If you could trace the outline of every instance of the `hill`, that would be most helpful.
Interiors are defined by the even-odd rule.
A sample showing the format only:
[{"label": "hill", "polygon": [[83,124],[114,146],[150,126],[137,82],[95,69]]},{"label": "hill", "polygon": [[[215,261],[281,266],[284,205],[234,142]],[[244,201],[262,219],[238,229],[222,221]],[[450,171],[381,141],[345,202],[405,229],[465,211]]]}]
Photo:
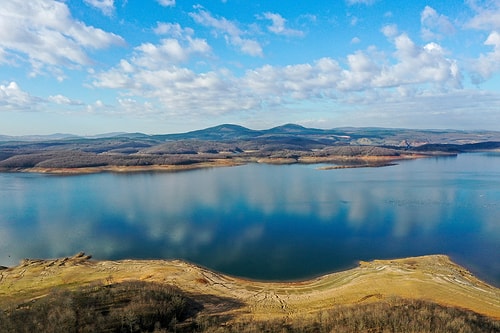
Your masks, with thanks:
[{"label": "hill", "polygon": [[468,331],[496,332],[500,327],[500,290],[477,279],[465,269],[453,263],[446,256],[438,255],[392,260],[377,260],[370,262],[361,262],[357,268],[322,276],[311,280],[291,282],[258,282],[224,275],[181,261],[144,260],[94,261],[82,253],[73,257],[49,260],[25,260],[18,266],[0,270],[0,324],[4,327],[13,327],[22,322],[23,327],[31,327],[30,318],[52,326],[59,321],[63,330],[70,325],[78,326],[84,323],[102,328],[113,323],[125,332],[138,331],[127,327],[162,328],[183,332],[256,332],[260,331],[311,332],[334,331],[357,332],[365,331],[374,332],[390,331],[449,332]]},{"label": "hill", "polygon": [[378,166],[388,164],[399,159],[414,158],[439,154],[454,154],[471,151],[500,149],[500,132],[484,131],[451,131],[368,128],[339,128],[330,130],[306,128],[298,125],[288,124],[265,130],[252,130],[238,125],[224,124],[218,126],[185,133],[158,135],[148,135],[141,133],[113,133],[108,136],[97,136],[88,138],[65,135],[58,135],[43,137],[24,137],[20,138],[4,137],[0,144],[0,171],[73,172],[166,170],[190,169],[211,166],[225,166],[253,162],[278,163],[331,163],[341,167],[358,166]]}]

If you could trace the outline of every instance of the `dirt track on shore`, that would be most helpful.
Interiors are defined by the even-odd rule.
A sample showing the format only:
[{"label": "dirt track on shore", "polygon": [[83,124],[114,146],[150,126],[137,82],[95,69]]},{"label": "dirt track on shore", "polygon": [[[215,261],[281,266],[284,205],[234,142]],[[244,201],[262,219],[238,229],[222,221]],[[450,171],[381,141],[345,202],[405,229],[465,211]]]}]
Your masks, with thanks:
[{"label": "dirt track on shore", "polygon": [[220,274],[183,261],[145,260],[96,261],[80,254],[71,258],[48,260],[25,260],[18,266],[0,270],[0,307],[14,303],[27,302],[32,299],[46,295],[53,288],[74,288],[98,282],[108,284],[132,280],[137,280],[162,283],[173,285],[190,294],[222,297],[237,302],[241,306],[224,308],[224,304],[205,304],[206,312],[228,313],[234,318],[249,318],[263,320],[279,318],[289,318],[311,314],[340,305],[353,305],[397,297],[428,300],[443,305],[464,308],[500,320],[500,290],[479,280],[464,268],[453,263],[447,256],[437,255],[391,260],[377,260],[370,262],[362,262],[356,268],[300,282],[268,282],[252,281]]}]

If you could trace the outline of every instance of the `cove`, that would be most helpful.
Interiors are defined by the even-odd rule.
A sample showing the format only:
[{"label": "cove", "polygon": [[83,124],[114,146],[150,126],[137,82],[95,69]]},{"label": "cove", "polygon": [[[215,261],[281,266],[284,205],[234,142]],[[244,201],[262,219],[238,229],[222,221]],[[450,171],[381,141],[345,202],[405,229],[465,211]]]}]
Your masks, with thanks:
[{"label": "cove", "polygon": [[0,265],[14,266],[23,258],[46,258],[70,256],[80,251],[92,254],[95,259],[120,259],[133,258],[156,259],[184,259],[227,274],[262,280],[290,280],[303,279],[352,267],[360,260],[395,258],[439,253],[446,254],[481,278],[500,287],[500,153],[474,153],[448,157],[429,158],[402,162],[390,167],[325,170],[318,170],[318,165],[279,165],[251,164],[235,167],[206,169],[171,173],[137,173],[123,174],[107,173],[71,176],[18,173],[0,173]]}]

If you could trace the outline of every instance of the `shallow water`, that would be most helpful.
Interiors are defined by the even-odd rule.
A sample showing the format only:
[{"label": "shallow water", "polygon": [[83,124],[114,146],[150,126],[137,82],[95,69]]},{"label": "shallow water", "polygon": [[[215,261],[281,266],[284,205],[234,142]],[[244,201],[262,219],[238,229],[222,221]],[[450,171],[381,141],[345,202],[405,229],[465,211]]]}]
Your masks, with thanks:
[{"label": "shallow water", "polygon": [[494,285],[500,286],[500,153],[481,153],[406,161],[394,166],[379,168],[317,170],[317,165],[269,165],[251,164],[238,167],[207,169],[175,173],[99,174],[71,176],[13,173],[0,173],[0,265],[15,265],[23,258],[69,256],[82,250],[98,259],[146,258],[179,258],[194,262],[225,273],[257,279],[301,279],[354,266],[358,260],[390,258],[443,253]]}]

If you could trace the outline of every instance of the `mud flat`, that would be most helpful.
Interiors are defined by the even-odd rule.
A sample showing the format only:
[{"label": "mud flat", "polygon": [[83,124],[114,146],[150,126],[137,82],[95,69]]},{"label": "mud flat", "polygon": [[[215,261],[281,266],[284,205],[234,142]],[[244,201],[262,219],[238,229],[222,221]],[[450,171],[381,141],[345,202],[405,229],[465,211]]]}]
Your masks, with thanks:
[{"label": "mud flat", "polygon": [[128,281],[154,282],[174,286],[189,294],[229,300],[238,303],[238,307],[226,307],[222,304],[204,304],[207,311],[216,308],[219,315],[223,313],[236,320],[270,320],[312,315],[339,305],[359,305],[399,297],[407,299],[424,300],[446,306],[466,309],[499,320],[500,316],[500,290],[476,278],[464,268],[452,262],[446,255],[436,255],[390,260],[377,260],[359,263],[358,267],[345,271],[333,273],[309,280],[296,282],[271,282],[253,281],[217,273],[193,264],[177,260],[140,260],[96,261],[81,253],[73,257],[48,260],[25,259],[18,266],[0,269],[0,308],[30,302],[46,295],[55,288],[72,290],[95,283],[112,284]]}]

